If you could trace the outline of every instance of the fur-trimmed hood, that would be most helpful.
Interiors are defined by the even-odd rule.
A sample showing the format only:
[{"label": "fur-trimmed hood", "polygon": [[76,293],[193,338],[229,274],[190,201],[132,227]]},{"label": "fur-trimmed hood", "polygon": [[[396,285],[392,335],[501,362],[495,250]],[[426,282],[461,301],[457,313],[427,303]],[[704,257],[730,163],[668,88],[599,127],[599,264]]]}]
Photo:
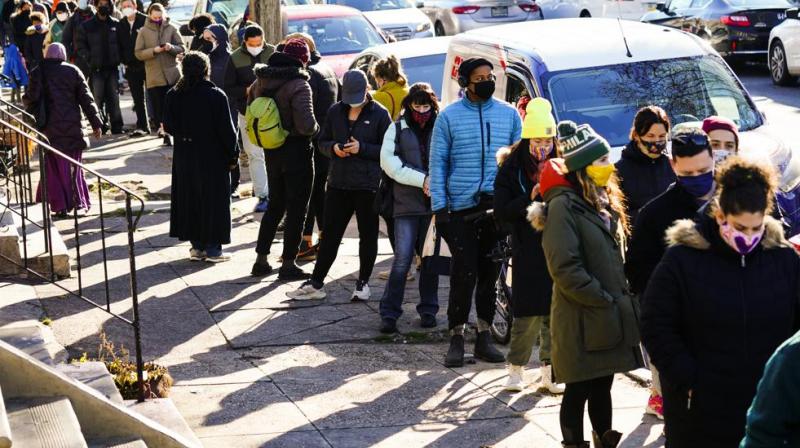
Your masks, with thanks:
[{"label": "fur-trimmed hood", "polygon": [[[709,250],[712,246],[708,233],[710,227],[717,228],[715,223],[713,227],[706,223],[698,223],[690,219],[683,219],[675,222],[666,232],[665,240],[670,247],[682,245],[688,247],[699,250]],[[777,220],[770,216],[766,216],[764,221],[765,227],[765,232],[760,244],[762,248],[766,250],[778,248],[794,248],[785,237],[782,224]],[[713,221],[713,217],[707,216],[705,220]]]}]

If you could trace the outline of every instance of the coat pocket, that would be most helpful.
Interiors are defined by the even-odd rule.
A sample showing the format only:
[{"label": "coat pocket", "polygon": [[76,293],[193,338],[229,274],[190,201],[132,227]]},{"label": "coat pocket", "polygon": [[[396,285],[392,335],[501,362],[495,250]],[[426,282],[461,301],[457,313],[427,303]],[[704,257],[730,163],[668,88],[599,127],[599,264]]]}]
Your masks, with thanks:
[{"label": "coat pocket", "polygon": [[582,308],[580,317],[581,333],[584,348],[587,352],[607,350],[614,348],[622,342],[624,335],[619,306],[615,303],[607,307],[586,307]]}]

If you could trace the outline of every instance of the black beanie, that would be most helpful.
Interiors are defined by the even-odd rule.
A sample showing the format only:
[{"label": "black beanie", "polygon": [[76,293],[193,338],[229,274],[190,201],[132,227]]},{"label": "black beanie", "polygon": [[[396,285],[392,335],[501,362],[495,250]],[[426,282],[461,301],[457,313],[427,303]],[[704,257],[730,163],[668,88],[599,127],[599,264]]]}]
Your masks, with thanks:
[{"label": "black beanie", "polygon": [[493,65],[487,60],[483,58],[470,58],[463,61],[460,65],[458,69],[459,76],[463,78],[468,79],[473,70],[479,67],[484,66],[489,66],[493,71]]}]

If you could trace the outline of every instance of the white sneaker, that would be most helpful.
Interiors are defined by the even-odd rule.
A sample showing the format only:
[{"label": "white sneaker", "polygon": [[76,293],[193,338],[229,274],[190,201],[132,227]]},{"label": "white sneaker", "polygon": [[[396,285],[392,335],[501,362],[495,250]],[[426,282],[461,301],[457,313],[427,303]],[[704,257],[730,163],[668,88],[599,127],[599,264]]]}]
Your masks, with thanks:
[{"label": "white sneaker", "polygon": [[504,390],[510,392],[519,392],[524,389],[523,378],[524,366],[517,366],[510,364],[507,366],[508,374],[508,378],[504,387]]},{"label": "white sneaker", "polygon": [[190,255],[189,257],[190,261],[201,261],[205,259],[206,258],[206,254],[204,251],[192,248],[190,250]]},{"label": "white sneaker", "polygon": [[321,288],[315,288],[313,284],[309,281],[305,281],[298,289],[286,293],[286,296],[292,299],[300,301],[303,300],[319,300],[324,299],[326,295],[325,291]]},{"label": "white sneaker", "polygon": [[221,253],[220,255],[216,256],[207,256],[205,259],[206,262],[213,263],[219,263],[229,261],[231,258],[231,256],[225,253]]},{"label": "white sneaker", "polygon": [[559,395],[564,393],[564,387],[552,382],[552,365],[543,365],[540,369],[540,373],[542,381],[541,389],[545,389],[548,392],[555,395]]},{"label": "white sneaker", "polygon": [[359,301],[368,301],[370,297],[370,289],[368,284],[359,280],[356,284],[356,288],[350,300],[354,302]]}]

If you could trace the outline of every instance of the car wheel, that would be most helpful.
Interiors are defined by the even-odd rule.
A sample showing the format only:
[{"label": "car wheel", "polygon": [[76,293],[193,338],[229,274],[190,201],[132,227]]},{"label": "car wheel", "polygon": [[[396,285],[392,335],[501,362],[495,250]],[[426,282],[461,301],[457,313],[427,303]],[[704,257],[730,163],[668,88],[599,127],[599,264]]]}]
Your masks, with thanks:
[{"label": "car wheel", "polygon": [[436,36],[446,36],[446,33],[442,23],[437,21],[434,26],[434,28]]},{"label": "car wheel", "polygon": [[591,16],[590,12],[586,10],[582,10],[579,16],[581,18],[590,18]]},{"label": "car wheel", "polygon": [[786,52],[781,42],[776,40],[772,45],[769,52],[769,67],[772,80],[775,85],[786,86],[794,84],[797,79],[789,74],[786,57]]}]

